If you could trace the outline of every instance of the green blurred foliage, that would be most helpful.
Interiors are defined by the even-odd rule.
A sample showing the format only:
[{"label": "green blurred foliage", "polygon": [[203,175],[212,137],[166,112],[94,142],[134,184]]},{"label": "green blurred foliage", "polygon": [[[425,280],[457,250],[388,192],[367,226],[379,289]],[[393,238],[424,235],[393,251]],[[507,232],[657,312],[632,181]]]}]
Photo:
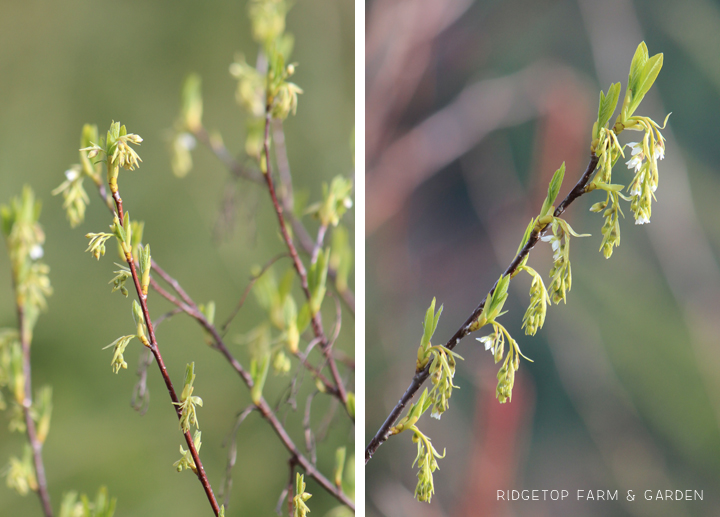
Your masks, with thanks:
[{"label": "green blurred foliage", "polygon": [[[244,147],[245,117],[233,100],[236,83],[227,71],[236,51],[255,56],[245,2],[205,1],[112,2],[74,0],[5,2],[0,11],[0,202],[7,202],[27,182],[45,203],[41,222],[47,234],[45,254],[55,292],[36,329],[33,345],[33,385],[52,384],[55,412],[43,453],[53,506],[57,509],[66,491],[94,494],[102,484],[118,502],[116,515],[207,515],[207,502],[195,476],[172,469],[182,439],[167,394],[154,365],[149,368],[150,410],[141,418],[129,405],[140,347],[135,340],[124,353],[129,368],[113,376],[110,367],[112,352],[101,348],[133,328],[126,298],[111,293],[114,245],[98,263],[85,253],[85,233],[105,231],[112,220],[89,182],[85,182],[91,200],[84,223],[72,231],[61,208],[62,199],[49,194],[64,179],[63,172],[78,159],[79,134],[84,122],[97,123],[103,132],[116,119],[145,139],[138,151],[143,160],[138,170],[122,172],[119,183],[126,209],[145,222],[145,241],[152,244],[153,257],[200,303],[215,300],[219,322],[230,313],[248,282],[252,265],[261,264],[284,249],[266,191],[241,181],[233,229],[216,232],[219,211],[228,183],[228,173],[207,150],[194,151],[194,172],[180,181],[172,175],[166,139],[179,112],[181,80],[192,71],[203,79],[204,119],[208,129],[220,131],[229,150],[240,153]],[[347,142],[354,123],[354,5],[347,1],[313,0],[296,5],[288,15],[288,28],[295,36],[296,81],[305,90],[296,116],[286,121],[286,141],[296,189],[309,191],[313,200],[321,196],[321,182],[352,170],[352,152]],[[227,450],[220,446],[238,414],[250,401],[249,392],[218,353],[208,348],[199,325],[181,315],[161,324],[156,334],[170,375],[180,387],[186,363],[196,362],[195,391],[206,403],[198,412],[203,425],[202,459],[216,494],[221,486]],[[288,478],[287,454],[265,421],[252,414],[241,427],[229,515],[270,515]],[[23,498],[1,486],[0,515],[37,515],[40,509],[35,495]],[[319,468],[331,474],[335,450],[351,437],[350,424],[342,420],[331,439],[318,445]],[[6,252],[0,256],[0,327],[15,325]],[[0,465],[21,449],[23,436],[8,433],[6,417],[0,416]],[[247,331],[265,316],[263,310],[249,301],[234,322],[229,336]],[[313,515],[322,515],[336,503],[308,479]],[[297,443],[302,444],[302,415],[283,407],[279,412]],[[353,355],[353,321],[346,316],[337,347]],[[171,307],[151,291],[148,304],[155,319]],[[329,406],[329,397],[317,397],[313,406],[317,424]],[[271,404],[280,397],[280,383],[267,382],[266,397]],[[247,366],[248,354],[239,344],[232,349]],[[302,409],[307,392],[297,395]],[[274,266],[281,273],[289,262]],[[332,322],[334,309],[325,319]]]}]

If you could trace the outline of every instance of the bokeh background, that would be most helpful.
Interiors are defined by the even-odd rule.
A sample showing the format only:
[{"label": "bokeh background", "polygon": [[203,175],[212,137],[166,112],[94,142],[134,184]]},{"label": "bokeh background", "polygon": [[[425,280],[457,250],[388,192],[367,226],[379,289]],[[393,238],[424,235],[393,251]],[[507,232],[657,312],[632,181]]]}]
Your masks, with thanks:
[{"label": "bokeh background", "polygon": [[[140,350],[137,341],[127,349],[128,370],[113,376],[110,366],[112,352],[101,348],[132,329],[130,300],[110,292],[115,245],[99,263],[87,254],[85,233],[104,231],[110,222],[108,212],[85,181],[91,200],[85,223],[72,231],[61,208],[62,199],[49,193],[64,180],[64,170],[77,161],[80,130],[85,122],[95,122],[104,132],[114,118],[145,139],[138,152],[144,161],[138,171],[121,174],[121,194],[132,217],[145,220],[145,241],[151,243],[154,258],[181,283],[198,303],[216,300],[218,322],[226,319],[248,283],[251,266],[263,263],[284,249],[266,190],[239,182],[234,227],[217,237],[216,222],[225,193],[232,188],[225,168],[203,148],[194,151],[195,169],[181,181],[172,175],[166,137],[179,112],[181,82],[188,72],[202,75],[206,126],[221,133],[228,148],[243,156],[246,117],[233,100],[236,83],[227,70],[239,50],[253,63],[258,50],[251,38],[246,1],[177,1],[135,2],[34,0],[3,2],[0,14],[0,203],[6,203],[28,183],[44,202],[41,220],[46,232],[45,260],[50,266],[54,294],[49,300],[49,311],[39,319],[33,346],[33,384],[54,387],[54,414],[44,456],[52,501],[57,512],[62,493],[74,490],[93,496],[102,484],[119,500],[116,515],[210,515],[207,500],[194,474],[173,471],[182,439],[155,364],[149,370],[150,411],[142,418],[129,405]],[[351,175],[353,167],[351,136],[354,123],[354,4],[345,0],[306,0],[295,5],[288,15],[288,31],[295,35],[296,82],[304,89],[297,115],[286,122],[287,147],[297,189],[318,200],[322,183],[338,174]],[[157,336],[171,376],[181,388],[186,362],[196,361],[195,393],[205,400],[199,416],[203,436],[202,457],[212,485],[218,490],[225,468],[227,449],[221,446],[239,412],[249,404],[249,392],[218,353],[208,348],[200,328],[186,317],[178,316],[160,325]],[[288,478],[287,454],[265,421],[252,414],[240,428],[230,511],[225,515],[271,515]],[[319,468],[331,475],[334,448],[353,439],[351,425],[340,415],[326,440],[318,444]],[[230,330],[228,341],[241,361],[247,363],[247,351],[233,340],[266,317],[251,296]],[[23,498],[0,485],[0,516],[40,516],[40,505],[34,494]],[[16,325],[5,244],[0,245],[0,327]],[[0,416],[0,466],[22,451],[23,435],[8,433],[5,413]],[[279,413],[296,442],[303,445],[302,420],[308,387],[299,393],[297,413],[284,406]],[[309,480],[313,515],[324,515],[336,502]],[[337,347],[349,356],[353,354],[354,319],[346,314]],[[316,397],[312,406],[316,427],[330,410],[328,397]],[[268,381],[268,401],[275,403],[290,380]],[[151,293],[149,307],[155,318],[170,308],[168,304]],[[275,273],[282,274],[290,262],[278,263]],[[326,318],[329,327],[334,318],[334,308]],[[317,230],[314,221],[306,221],[311,232]],[[352,226],[352,211],[345,218]]]},{"label": "bokeh background", "polygon": [[[585,196],[571,205],[566,217],[575,230],[593,237],[572,241],[573,286],[566,305],[550,307],[544,328],[533,338],[523,335],[520,322],[528,302],[529,278],[515,278],[502,321],[534,363],[522,362],[511,403],[500,406],[495,399],[496,365],[472,335],[455,349],[466,359],[459,363],[450,410],[438,422],[425,416],[419,425],[447,455],[435,475],[436,494],[430,506],[413,501],[416,447],[406,433],[383,444],[367,467],[368,516],[522,515],[655,516],[717,515],[720,466],[720,323],[720,231],[717,115],[720,109],[720,4],[707,0],[672,1],[658,0],[508,0],[375,0],[368,2],[366,35],[367,257],[367,443],[410,382],[425,311],[434,296],[445,306],[434,343],[444,343],[461,325],[510,262],[529,219],[539,211],[553,171],[567,162],[563,198],[585,169],[600,90],[619,80],[625,87],[631,57],[640,41],[646,41],[651,54],[664,52],[664,67],[638,112],[661,122],[669,110],[667,157],[660,165],[660,183],[650,225],[635,226],[629,208],[621,224],[622,244],[608,261],[599,253],[601,218],[587,210],[600,196]],[[567,489],[574,496],[563,502],[498,503],[496,490]],[[645,490],[692,489],[705,491],[703,502],[645,502]],[[577,502],[574,495],[577,490],[620,490],[618,502]],[[547,278],[551,257],[546,244],[533,250],[529,263]],[[631,172],[618,162],[613,178],[628,183]],[[624,500],[627,489],[640,495],[632,504]],[[636,133],[624,132],[621,143],[637,140]]]}]

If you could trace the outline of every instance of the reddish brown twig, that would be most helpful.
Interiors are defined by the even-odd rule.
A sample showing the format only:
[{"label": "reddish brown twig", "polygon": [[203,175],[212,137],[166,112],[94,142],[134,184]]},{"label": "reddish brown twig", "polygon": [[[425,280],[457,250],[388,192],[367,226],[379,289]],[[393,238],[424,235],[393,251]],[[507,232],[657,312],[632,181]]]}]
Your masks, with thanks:
[{"label": "reddish brown twig", "polygon": [[[300,279],[301,286],[306,298],[310,303],[311,297],[308,284],[307,273],[303,264],[299,257],[292,239],[289,234],[283,213],[283,208],[278,201],[272,177],[270,150],[270,138],[269,134],[272,117],[271,112],[272,106],[268,105],[266,109],[264,138],[263,145],[265,157],[266,172],[264,174],[270,196],[278,219],[282,237],[286,244],[296,270]],[[327,359],[328,365],[340,398],[345,406],[347,402],[347,394],[335,362],[329,342],[323,330],[319,312],[311,313],[311,325],[315,336],[319,339],[322,350]]]},{"label": "reddish brown twig", "polygon": [[[249,389],[253,388],[254,383],[250,375],[228,349],[216,327],[210,323],[181,285],[153,260],[151,269],[161,278],[171,286],[181,299],[175,297],[160,286],[155,279],[151,277],[150,285],[157,292],[197,321],[212,337],[214,344],[214,348],[222,354],[237,373]],[[317,469],[313,463],[303,456],[290,437],[265,400],[262,396],[255,406],[261,414],[271,425],[283,444],[290,453],[292,458],[296,458],[297,464],[324,489],[349,508],[354,511],[355,506],[352,500],[340,489],[331,482]],[[335,394],[335,386],[302,357],[298,356],[302,363],[323,383],[329,393]],[[104,199],[104,189],[98,188],[98,192]],[[131,267],[131,272],[135,273],[134,262]],[[137,275],[133,275],[134,281]]]},{"label": "reddish brown twig", "polygon": [[[33,455],[33,460],[37,483],[37,491],[45,517],[52,517],[53,513],[47,486],[47,481],[41,453],[42,451],[42,445],[38,439],[35,424],[31,414],[32,402],[31,367],[31,361],[30,352],[31,344],[26,327],[24,308],[18,303],[17,308],[18,328],[22,352],[23,364],[23,373],[25,380],[24,399],[22,403],[22,408],[26,426],[26,431]],[[13,284],[15,287],[15,280],[13,277]]]},{"label": "reddish brown twig", "polygon": [[[151,278],[151,286],[160,294],[195,319],[210,335],[214,343],[213,347],[224,356],[250,390],[255,385],[250,375],[228,349],[216,327],[210,323],[194,302],[175,280],[163,271],[161,277],[170,279],[182,293],[180,296],[186,301],[179,300],[160,286]],[[344,492],[333,484],[320,472],[310,460],[303,456],[266,401],[262,396],[255,406],[263,417],[268,421],[286,448],[310,477],[311,477],[327,491],[354,511],[354,504]],[[321,381],[325,382],[327,389],[333,390],[334,386],[324,377],[320,376]],[[316,370],[310,369],[316,374]]]},{"label": "reddish brown twig", "polygon": [[[131,254],[127,259],[143,315],[150,339],[150,349],[157,363],[173,404],[178,419],[182,418],[182,411],[179,405],[179,401],[161,355],[155,335],[147,304],[147,296],[143,294],[140,282]],[[189,430],[183,433],[190,452],[196,467],[195,471],[198,478],[201,483],[215,515],[219,515],[220,509],[199,457]],[[123,221],[123,203],[118,191],[113,193],[120,225]]]}]

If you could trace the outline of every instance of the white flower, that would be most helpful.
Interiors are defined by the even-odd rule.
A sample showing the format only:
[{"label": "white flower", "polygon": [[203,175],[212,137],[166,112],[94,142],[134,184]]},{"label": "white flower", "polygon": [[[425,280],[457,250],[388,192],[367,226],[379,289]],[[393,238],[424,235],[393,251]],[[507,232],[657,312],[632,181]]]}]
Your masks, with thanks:
[{"label": "white flower", "polygon": [[626,145],[632,149],[632,153],[631,153],[633,156],[638,154],[642,152],[643,151],[643,147],[641,142],[631,142]]},{"label": "white flower", "polygon": [[659,145],[658,144],[655,148],[654,153],[654,157],[655,161],[664,159],[664,157],[665,151],[663,146]]},{"label": "white flower", "polygon": [[29,255],[32,260],[36,260],[43,257],[44,253],[44,251],[41,245],[37,244],[30,249],[29,254]]},{"label": "white flower", "polygon": [[642,164],[644,158],[644,154],[642,154],[643,148],[641,142],[632,142],[626,145],[632,149],[632,155],[631,159],[626,162],[629,169],[635,169],[635,171],[639,170]]},{"label": "white flower", "polygon": [[73,169],[69,169],[65,171],[65,175],[68,181],[71,182],[75,181],[78,177],[79,175],[77,170]]},{"label": "white flower", "polygon": [[643,162],[643,156],[641,155],[633,155],[633,157],[629,160],[626,163],[629,169],[633,169],[637,172],[641,167]]},{"label": "white flower", "polygon": [[435,411],[431,413],[431,417],[436,419],[440,420],[442,415],[439,412]]},{"label": "white flower", "polygon": [[553,234],[549,234],[541,237],[541,241],[542,240],[546,242],[550,242],[553,253],[553,259],[557,261],[562,256],[561,245],[561,238]]},{"label": "white flower", "polygon": [[192,134],[185,132],[177,135],[177,141],[181,147],[189,151],[193,150],[196,146],[196,140]]},{"label": "white flower", "polygon": [[491,334],[490,336],[485,336],[480,338],[476,338],[476,340],[484,344],[485,350],[489,350],[492,348],[494,340]]},{"label": "white flower", "polygon": [[646,224],[650,222],[649,218],[644,214],[641,215],[636,219],[635,224],[637,225]]}]

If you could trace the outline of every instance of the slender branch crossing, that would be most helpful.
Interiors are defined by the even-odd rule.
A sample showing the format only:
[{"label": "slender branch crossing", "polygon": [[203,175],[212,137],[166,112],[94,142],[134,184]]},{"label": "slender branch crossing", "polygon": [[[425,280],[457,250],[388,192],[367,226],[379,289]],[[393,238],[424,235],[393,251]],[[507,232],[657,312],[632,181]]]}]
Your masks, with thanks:
[{"label": "slender branch crossing", "polygon": [[[249,389],[253,388],[254,383],[250,375],[228,349],[216,327],[210,323],[178,281],[170,275],[153,260],[152,265],[152,270],[177,292],[182,301],[169,293],[152,278],[150,284],[153,289],[184,312],[195,319],[212,337],[215,343],[214,347],[224,356]],[[354,511],[355,507],[354,503],[344,492],[325,477],[299,450],[275,415],[267,402],[261,397],[256,407],[264,418],[268,421],[286,448],[310,477],[342,503]],[[316,377],[320,379],[330,393],[336,393],[335,388],[329,380],[307,363],[306,365]],[[131,266],[131,272],[135,271],[134,261]],[[154,337],[150,326],[147,331]],[[103,191],[99,189],[99,194],[104,198]],[[122,201],[119,197],[119,207],[122,207]],[[146,303],[140,306],[146,309]],[[138,275],[133,274],[134,281]]]},{"label": "slender branch crossing", "polygon": [[[203,126],[197,126],[190,130],[193,136],[210,149],[223,164],[234,178],[244,178],[254,183],[263,184],[263,179],[253,171],[244,168],[232,155],[222,142],[212,140]],[[315,242],[309,234],[301,222],[293,216],[292,212],[288,210],[287,217],[291,224],[294,232],[305,253],[311,255],[315,246]],[[355,311],[355,302],[354,293],[349,289],[345,289],[339,293],[343,301],[350,310],[353,315]],[[330,267],[328,274],[334,279],[336,275],[336,271]],[[283,206],[287,210],[290,199],[285,199]]]},{"label": "slender branch crossing", "polygon": [[[263,144],[266,166],[265,178],[272,201],[279,223],[283,238],[287,246],[295,268],[300,278],[302,289],[308,301],[311,301],[311,294],[309,290],[306,270],[298,255],[297,250],[288,232],[283,212],[283,208],[278,201],[274,186],[270,164],[270,144],[271,104],[266,107],[264,140]],[[331,351],[330,345],[322,327],[319,310],[313,314],[311,310],[311,324],[314,334],[320,341],[320,346],[326,358],[341,401],[346,407],[347,396],[343,382],[341,378]]]}]

